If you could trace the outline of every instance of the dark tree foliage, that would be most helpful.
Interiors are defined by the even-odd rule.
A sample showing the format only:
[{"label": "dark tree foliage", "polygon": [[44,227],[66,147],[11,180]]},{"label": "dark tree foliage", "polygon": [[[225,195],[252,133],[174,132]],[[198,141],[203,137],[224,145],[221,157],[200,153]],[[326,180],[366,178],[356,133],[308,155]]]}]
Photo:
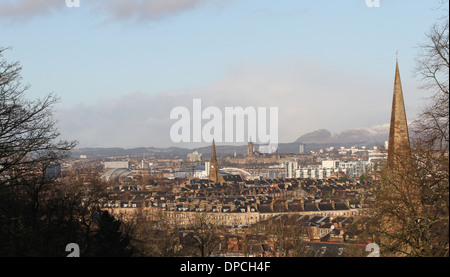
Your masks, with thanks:
[{"label": "dark tree foliage", "polygon": [[89,245],[88,252],[85,256],[104,257],[130,257],[133,253],[133,249],[129,247],[131,239],[130,235],[122,233],[122,222],[116,219],[106,211],[101,211],[95,219],[98,227],[98,229],[92,237]]},{"label": "dark tree foliage", "polygon": [[53,114],[53,106],[59,101],[52,93],[42,99],[30,100],[25,97],[25,93],[29,87],[21,84],[21,67],[18,62],[10,63],[4,58],[5,48],[0,47],[0,256],[26,257],[47,256],[67,256],[66,245],[72,243],[78,244],[83,255],[90,256],[125,256],[130,254],[126,251],[129,240],[120,233],[120,223],[107,214],[98,214],[97,208],[104,186],[98,178],[91,178],[87,180],[81,180],[76,177],[61,179],[51,175],[48,170],[57,165],[69,156],[69,152],[77,142],[60,140]]}]

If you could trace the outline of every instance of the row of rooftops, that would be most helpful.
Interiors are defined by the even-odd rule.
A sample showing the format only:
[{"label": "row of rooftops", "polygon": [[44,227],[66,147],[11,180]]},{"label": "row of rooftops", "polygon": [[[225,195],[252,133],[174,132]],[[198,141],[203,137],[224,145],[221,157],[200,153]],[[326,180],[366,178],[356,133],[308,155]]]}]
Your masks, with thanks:
[{"label": "row of rooftops", "polygon": [[[222,176],[226,179],[224,183],[215,183],[209,180],[203,179],[191,179],[186,182],[182,182],[181,187],[193,190],[206,189],[218,189],[226,187],[231,187],[243,189],[256,188],[265,188],[276,187],[274,188],[289,190],[297,188],[307,189],[312,188],[317,188],[321,190],[359,190],[366,187],[358,182],[350,183],[338,183],[333,179],[326,180],[314,179],[278,179],[242,180],[238,175],[230,175],[227,177],[239,177],[240,182],[233,179],[227,181],[226,176]],[[128,190],[139,190],[137,186],[127,185],[119,187],[115,187],[114,190],[119,190],[123,189]],[[179,187],[181,186],[177,182],[173,182],[166,185]]]},{"label": "row of rooftops", "polygon": [[342,211],[361,208],[361,204],[351,204],[343,202],[322,202],[324,203],[311,202],[307,203],[295,201],[276,201],[275,203],[265,204],[254,204],[248,205],[238,202],[226,204],[216,204],[210,203],[200,204],[164,201],[159,202],[147,200],[145,201],[128,201],[110,200],[103,203],[102,208],[159,208],[166,211],[189,212],[211,212],[234,213],[245,213],[249,212],[260,213],[277,213],[300,212],[338,211]]},{"label": "row of rooftops", "polygon": [[[155,187],[151,189],[143,189],[137,186],[127,185],[112,188],[104,199],[103,208],[158,208],[170,211],[176,211],[239,212],[257,212],[261,213],[330,211],[356,209],[361,208],[361,200],[357,196],[362,185],[358,183],[342,184],[312,180],[284,179],[256,180],[226,183],[214,183],[208,180],[193,180],[174,183],[163,188]],[[321,196],[331,194],[338,195],[335,197],[331,197],[324,201]],[[290,192],[289,197],[284,197],[285,201],[280,200],[280,196]],[[300,191],[302,196],[293,194]],[[335,192],[346,192],[339,195]]]}]

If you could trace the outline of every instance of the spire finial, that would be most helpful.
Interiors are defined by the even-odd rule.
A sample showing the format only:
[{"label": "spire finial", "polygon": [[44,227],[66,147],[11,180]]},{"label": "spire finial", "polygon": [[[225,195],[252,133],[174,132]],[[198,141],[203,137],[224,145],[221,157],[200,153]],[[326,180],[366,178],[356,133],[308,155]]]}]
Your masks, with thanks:
[{"label": "spire finial", "polygon": [[399,50],[397,48],[396,50],[396,61],[398,61],[398,54]]}]

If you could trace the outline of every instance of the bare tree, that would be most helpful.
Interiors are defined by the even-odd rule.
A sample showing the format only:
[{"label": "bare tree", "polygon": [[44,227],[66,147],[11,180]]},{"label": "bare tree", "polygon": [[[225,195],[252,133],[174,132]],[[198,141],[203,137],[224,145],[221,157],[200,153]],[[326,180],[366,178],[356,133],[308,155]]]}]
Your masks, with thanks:
[{"label": "bare tree", "polygon": [[448,6],[448,1],[442,1],[442,6],[444,7],[445,15],[439,19],[437,23],[433,24],[426,36],[428,42],[419,46],[420,51],[417,60],[416,75],[421,78],[424,83],[423,88],[427,91],[432,92],[428,105],[425,106],[415,127],[422,142],[437,148],[442,152],[448,152],[449,136],[449,40],[449,29]]},{"label": "bare tree", "polygon": [[52,93],[42,99],[32,100],[25,99],[25,93],[30,87],[21,83],[21,72],[22,68],[18,62],[10,63],[4,59],[3,54],[8,48],[0,48],[0,186],[12,185],[18,180],[32,173],[45,172],[46,168],[54,162],[66,157],[68,150],[72,149],[76,144],[75,140],[71,142],[58,140],[59,134],[56,127],[56,123],[53,117],[53,106],[58,100]]},{"label": "bare tree", "polygon": [[268,246],[266,255],[274,257],[284,257],[291,256],[300,257],[304,255],[306,250],[305,236],[308,232],[308,227],[298,220],[300,216],[290,212],[283,214],[277,215],[264,221],[259,222],[255,227],[258,234],[265,238],[264,241]]},{"label": "bare tree", "polygon": [[132,239],[131,244],[134,247],[135,251],[134,255],[144,257],[175,257],[181,255],[182,248],[180,245],[179,237],[180,233],[178,225],[176,223],[172,224],[163,210],[158,211],[155,216],[149,216],[147,208],[142,208],[137,211],[131,219],[127,221],[124,225]]},{"label": "bare tree", "polygon": [[381,172],[371,192],[374,197],[370,204],[370,219],[369,223],[376,241],[381,246],[381,254],[385,256],[449,256],[449,250],[449,109],[449,92],[448,88],[449,76],[449,40],[448,1],[442,1],[446,8],[446,15],[433,25],[427,35],[428,43],[420,46],[421,50],[417,59],[417,75],[421,77],[424,83],[423,88],[432,93],[429,101],[414,124],[410,155],[400,154],[394,167],[385,167]]},{"label": "bare tree", "polygon": [[226,230],[223,229],[219,223],[215,221],[213,217],[209,214],[205,212],[198,212],[195,216],[191,218],[190,223],[190,229],[193,229],[189,233],[189,237],[194,241],[196,246],[200,253],[200,257],[208,257],[214,254],[222,254],[223,250],[227,250],[221,247],[228,239],[228,235],[226,234]]},{"label": "bare tree", "polygon": [[7,48],[0,47],[0,233],[2,238],[0,242],[0,253],[7,255],[54,255],[54,251],[62,247],[50,247],[51,243],[55,243],[59,241],[57,237],[63,238],[73,231],[78,219],[74,219],[71,207],[74,202],[64,196],[70,193],[65,190],[64,186],[60,186],[47,174],[47,170],[68,155],[68,151],[74,147],[76,143],[58,140],[59,135],[53,115],[53,106],[58,100],[52,93],[42,99],[30,100],[25,97],[25,93],[28,89],[29,85],[22,85],[21,72],[22,68],[18,62],[10,63],[3,57]]}]

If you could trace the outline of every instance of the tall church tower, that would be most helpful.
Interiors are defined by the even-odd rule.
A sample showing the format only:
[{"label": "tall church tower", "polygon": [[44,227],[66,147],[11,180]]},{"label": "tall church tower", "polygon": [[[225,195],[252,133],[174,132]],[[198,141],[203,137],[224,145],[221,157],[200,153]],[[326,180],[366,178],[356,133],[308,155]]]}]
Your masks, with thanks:
[{"label": "tall church tower", "polygon": [[248,157],[252,157],[254,152],[254,146],[253,142],[250,141],[248,144]]},{"label": "tall church tower", "polygon": [[217,160],[215,146],[215,142],[213,138],[211,157],[210,165],[209,178],[209,179],[216,183],[218,183],[220,182],[220,178],[218,162]]},{"label": "tall church tower", "polygon": [[398,61],[397,57],[396,64],[395,77],[393,97],[392,106],[390,128],[388,148],[388,166],[392,168],[393,164],[396,163],[396,160],[409,156],[410,149],[410,145],[407,121],[402,89]]}]

